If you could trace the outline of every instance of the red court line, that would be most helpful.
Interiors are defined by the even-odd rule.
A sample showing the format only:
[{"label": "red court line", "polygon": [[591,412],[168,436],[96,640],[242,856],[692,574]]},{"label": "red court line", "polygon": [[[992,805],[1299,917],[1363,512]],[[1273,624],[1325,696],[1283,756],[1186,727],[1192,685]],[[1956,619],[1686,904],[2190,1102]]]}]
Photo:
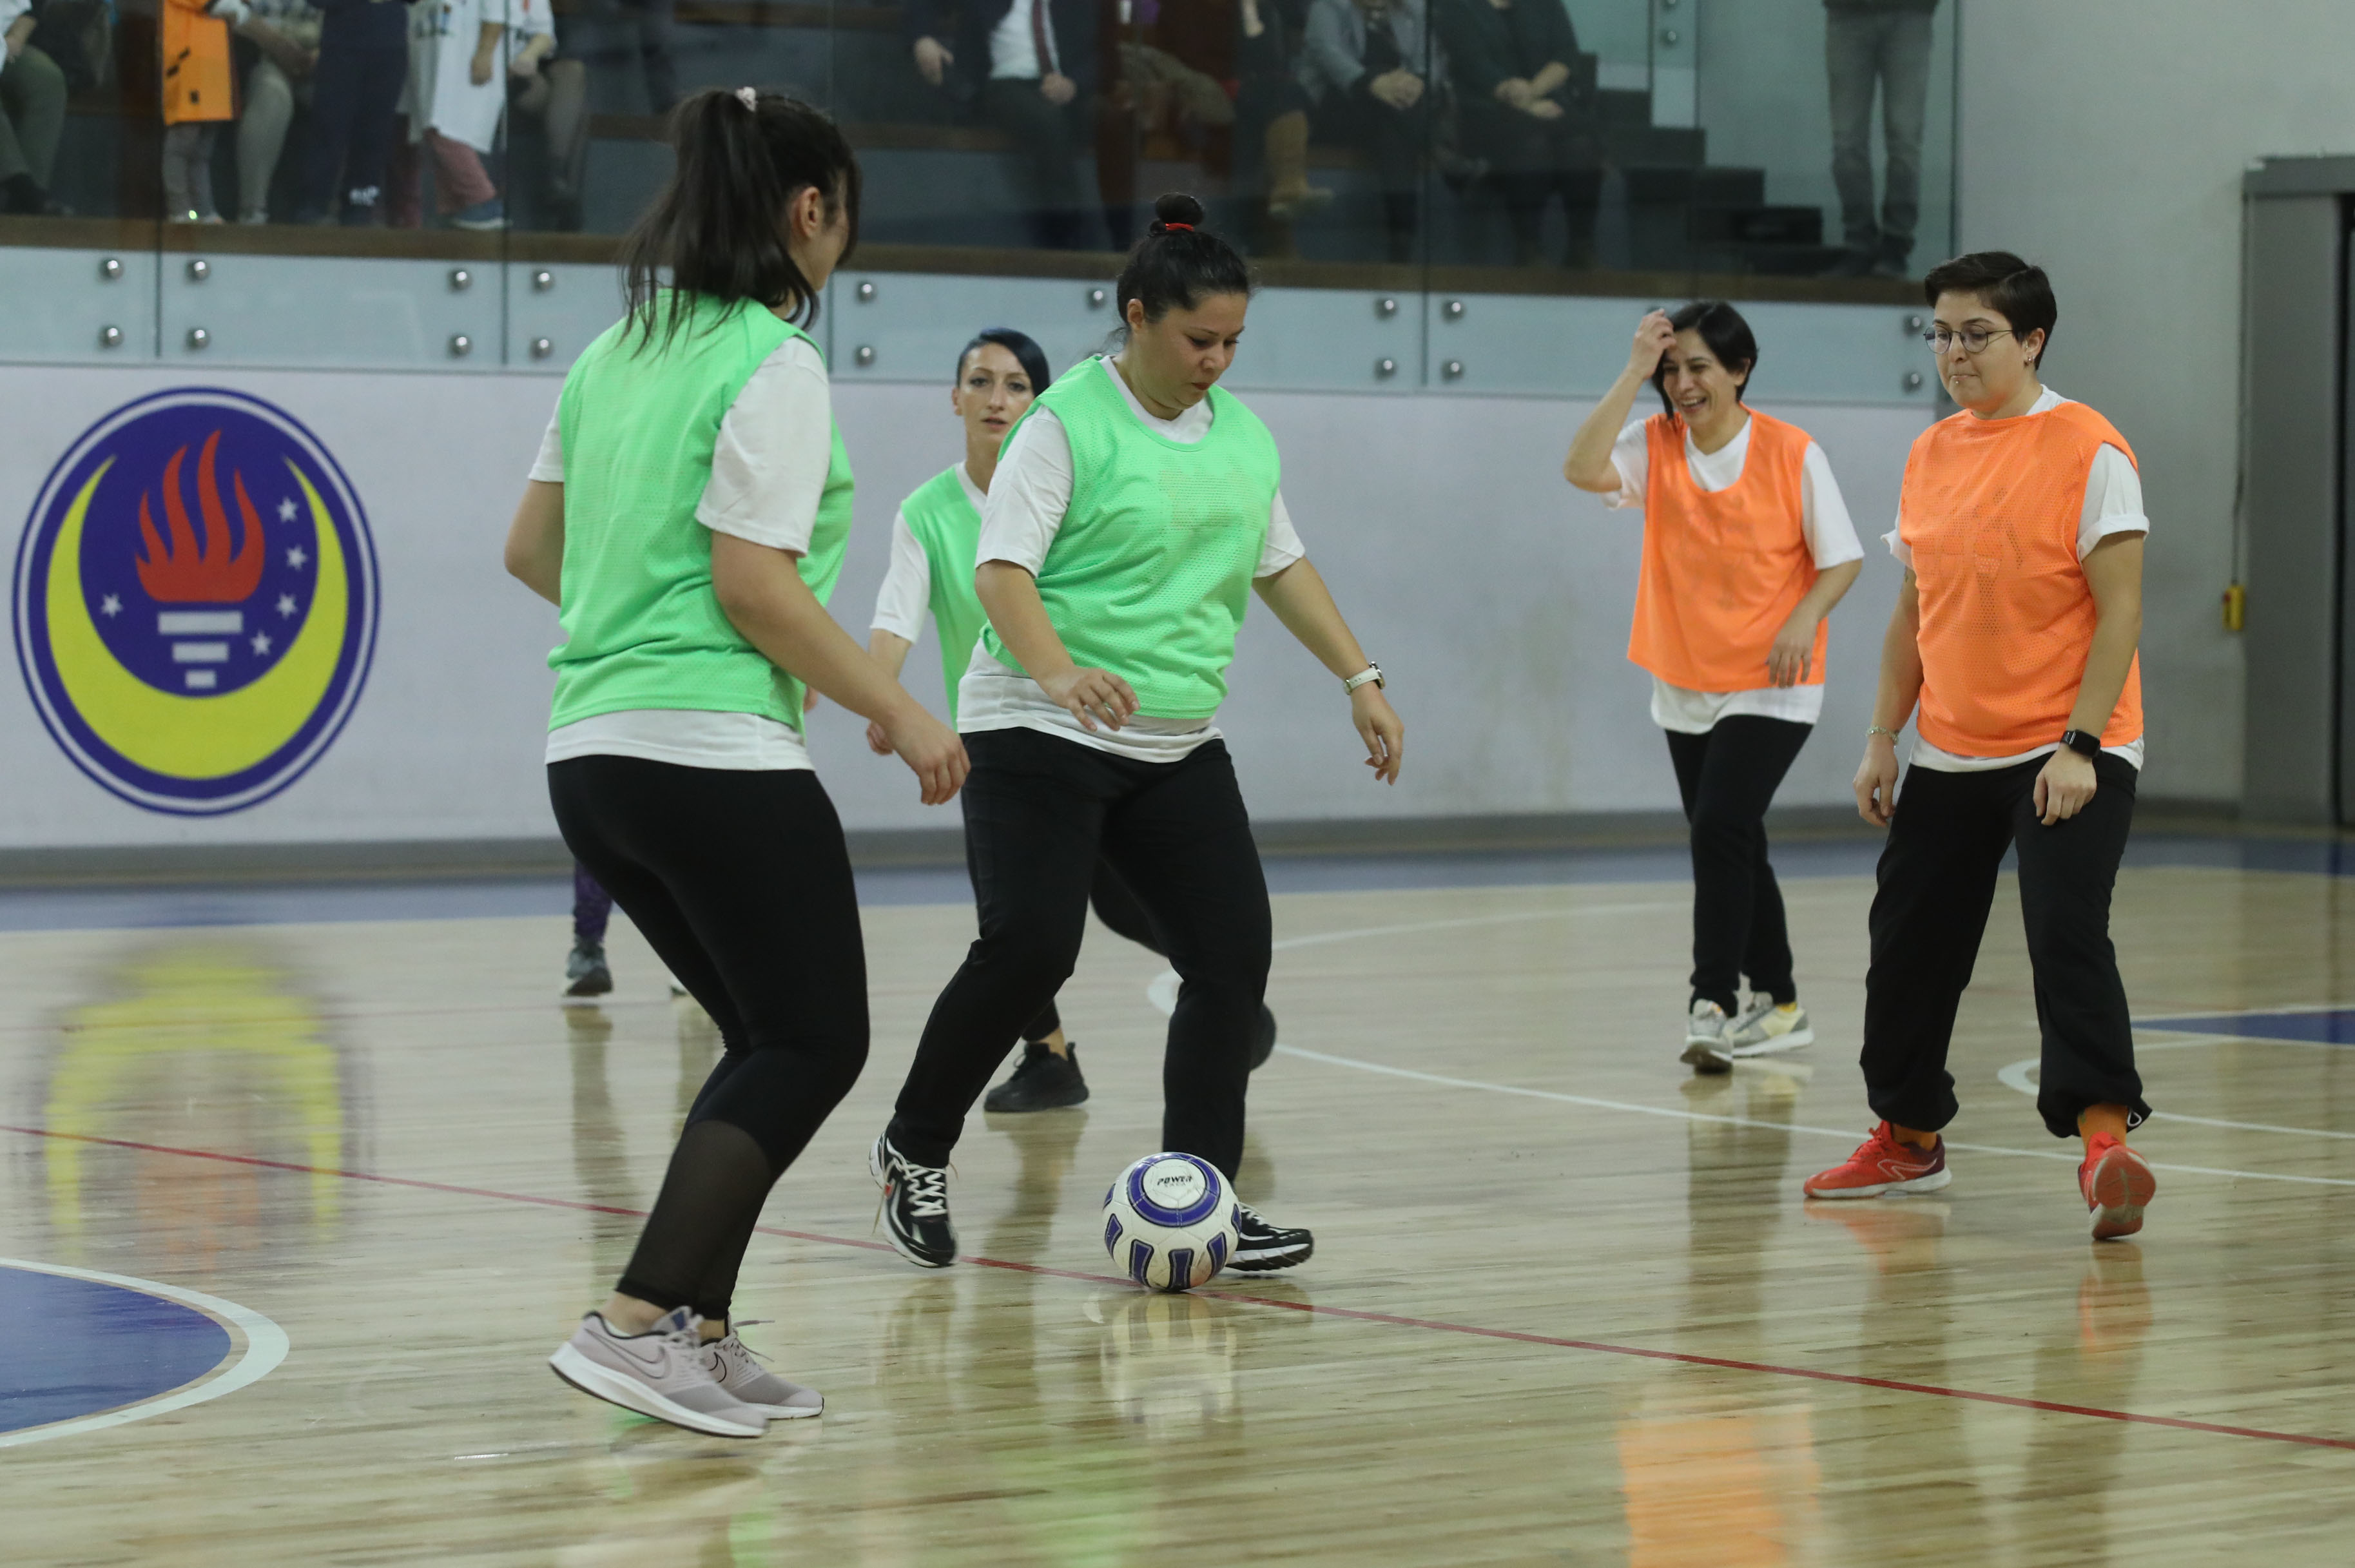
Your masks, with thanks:
[{"label": "red court line", "polygon": [[[1947,1398],[2025,1410],[2355,1452],[2355,1439],[2328,1437],[2129,1412],[1806,1368],[1551,1336],[1225,1291],[1203,1291],[1207,1297],[1348,1320],[1645,1360]],[[1,1125],[2,1132],[354,1180],[411,1189],[529,1204],[541,1207],[642,1218],[646,1211],[629,1208],[101,1136]],[[1092,1284],[1130,1286],[1126,1278],[967,1254],[959,1261],[975,1265]],[[892,1251],[885,1242],[762,1226],[762,1234],[869,1251]]]}]

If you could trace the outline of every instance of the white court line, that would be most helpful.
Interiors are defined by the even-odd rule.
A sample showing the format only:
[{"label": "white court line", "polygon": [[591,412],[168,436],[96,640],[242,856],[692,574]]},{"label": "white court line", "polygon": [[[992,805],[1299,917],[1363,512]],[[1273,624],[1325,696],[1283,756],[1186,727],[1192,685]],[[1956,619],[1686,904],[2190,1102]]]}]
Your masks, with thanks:
[{"label": "white court line", "polygon": [[0,1435],[0,1449],[104,1429],[184,1408],[226,1395],[261,1380],[282,1362],[290,1349],[289,1336],[271,1319],[242,1306],[199,1292],[135,1277],[27,1260],[0,1258],[0,1266],[116,1285],[176,1301],[232,1324],[243,1334],[247,1343],[242,1356],[224,1371],[161,1398],[105,1412]]},{"label": "white court line", "polygon": [[[2291,1126],[2197,1116],[2179,1113],[2152,1112],[2150,1119],[2171,1121],[2229,1129],[2350,1140],[2355,1140],[2355,1132]],[[2040,1066],[2041,1058],[2030,1058],[2008,1064],[1998,1072],[1998,1080],[2008,1087],[2032,1098],[2038,1093],[2039,1085],[2029,1074]]]},{"label": "white court line", "polygon": [[[1276,1051],[1323,1063],[1437,1085],[1674,1119],[1799,1133],[1856,1140],[1859,1131],[1668,1108],[1446,1076],[1350,1059],[1279,1043]],[[1646,912],[1687,907],[1683,902],[1657,901],[1531,912],[1325,933],[1273,944],[1275,949],[1293,949],[1370,937],[1591,913]],[[2355,1189],[2355,1179],[2251,1171],[2147,1161],[2152,1168],[2178,1173]],[[1963,1143],[1947,1138],[1948,1146],[1957,1150],[2079,1163],[2079,1157],[2069,1152]],[[1166,1017],[1173,1012],[1180,979],[1174,970],[1164,969],[1146,987],[1147,1001]]]}]

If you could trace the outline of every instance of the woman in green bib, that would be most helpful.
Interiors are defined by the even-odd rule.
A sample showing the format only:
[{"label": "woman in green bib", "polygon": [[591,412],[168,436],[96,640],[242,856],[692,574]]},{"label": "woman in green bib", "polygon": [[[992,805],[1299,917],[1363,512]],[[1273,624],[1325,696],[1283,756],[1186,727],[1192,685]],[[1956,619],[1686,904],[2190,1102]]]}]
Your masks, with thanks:
[{"label": "woman in green bib", "polygon": [[[1053,379],[1044,352],[1032,338],[1009,327],[992,327],[980,332],[961,350],[952,388],[952,407],[964,431],[966,457],[908,496],[894,520],[890,561],[869,630],[869,652],[897,678],[929,618],[935,631],[951,722],[957,716],[957,692],[986,620],[974,582],[982,511],[1007,435]],[[984,1108],[996,1115],[1067,1108],[1086,1102],[1090,1092],[1052,1000],[1022,1029],[1023,1054],[1013,1074],[985,1095]],[[1099,918],[1113,932],[1157,954],[1165,952],[1146,913],[1117,875],[1100,863],[1090,900]],[[1256,1069],[1273,1051],[1276,1021],[1263,1003],[1250,1065]],[[868,743],[879,754],[889,754],[888,737],[870,724]]]},{"label": "woman in green bib", "polygon": [[[1165,195],[1117,284],[1126,338],[1118,354],[1082,364],[1043,392],[1006,442],[983,511],[975,584],[987,619],[958,688],[958,720],[974,766],[963,800],[981,928],[964,963],[934,1006],[889,1127],[869,1157],[893,1245],[919,1266],[945,1267],[956,1255],[944,1169],[965,1116],[1020,1030],[1054,996],[1074,965],[1098,860],[1108,862],[1146,911],[1182,983],[1166,1048],[1163,1148],[1198,1155],[1233,1179],[1241,1150],[1249,1061],[1271,957],[1266,888],[1228,750],[1214,722],[1241,618],[1253,591],[1339,681],[1378,779],[1396,780],[1403,730],[1381,692],[1381,672],[1366,658],[1298,540],[1279,491],[1279,454],[1265,425],[1217,383],[1232,361],[1253,285],[1246,264],[1224,240],[1202,230],[1198,201]],[[1244,1205],[1233,1268],[1289,1268],[1310,1255],[1309,1233],[1274,1226]]]},{"label": "woman in green bib", "polygon": [[859,184],[854,155],[831,120],[806,103],[746,90],[697,93],[676,112],[674,177],[624,245],[630,311],[572,366],[506,545],[508,570],[560,610],[547,757],[553,815],[568,845],[718,1025],[726,1050],[690,1110],[659,1194],[615,1292],[550,1359],[559,1376],[581,1390],[654,1417],[719,1436],[758,1436],[767,1421],[818,1414],[820,1396],[762,1370],[728,1319],[739,1267],[770,1189],[857,1078],[868,1049],[866,976],[856,896],[841,827],[802,742],[804,694],[810,686],[875,721],[936,804],[956,793],[967,765],[961,741],[886,677],[826,613],[850,524],[852,479],[832,417],[825,362],[806,333],[826,280],[855,240]]}]

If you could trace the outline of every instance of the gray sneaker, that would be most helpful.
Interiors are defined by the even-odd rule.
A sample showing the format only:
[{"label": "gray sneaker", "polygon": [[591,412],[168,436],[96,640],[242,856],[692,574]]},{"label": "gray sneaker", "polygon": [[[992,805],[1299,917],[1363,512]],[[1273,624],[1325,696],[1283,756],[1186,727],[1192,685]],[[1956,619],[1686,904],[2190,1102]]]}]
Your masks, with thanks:
[{"label": "gray sneaker", "polygon": [[773,1421],[820,1416],[825,1402],[816,1391],[785,1381],[759,1365],[758,1353],[751,1350],[733,1329],[722,1339],[704,1344],[700,1349],[706,1369],[723,1391]]},{"label": "gray sneaker", "polygon": [[1730,1072],[1733,1059],[1725,1037],[1731,1020],[1718,1003],[1696,999],[1689,1008],[1686,1047],[1680,1060],[1702,1075]]},{"label": "gray sneaker", "polygon": [[1732,1058],[1744,1059],[1782,1052],[1812,1044],[1815,1038],[1807,1013],[1795,1002],[1786,1009],[1776,1005],[1770,995],[1753,993],[1750,1003],[1727,1026],[1722,1039]]},{"label": "gray sneaker", "polygon": [[597,1312],[587,1314],[574,1335],[549,1358],[557,1376],[582,1392],[647,1416],[705,1434],[729,1437],[759,1437],[765,1430],[766,1415],[723,1389],[715,1380],[698,1344],[699,1318],[684,1307],[673,1311],[644,1335],[619,1335]]}]

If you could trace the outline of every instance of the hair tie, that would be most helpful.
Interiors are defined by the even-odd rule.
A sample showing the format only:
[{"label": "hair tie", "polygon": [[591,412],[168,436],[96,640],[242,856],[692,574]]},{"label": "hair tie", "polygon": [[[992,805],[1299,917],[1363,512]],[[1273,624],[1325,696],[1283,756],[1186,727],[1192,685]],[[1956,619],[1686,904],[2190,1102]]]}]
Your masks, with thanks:
[{"label": "hair tie", "polygon": [[1180,222],[1156,222],[1156,229],[1165,234],[1181,231],[1191,232],[1195,231],[1195,226],[1189,223]]},{"label": "hair tie", "polygon": [[749,112],[757,112],[758,95],[754,88],[747,85],[737,90],[734,95]]}]

